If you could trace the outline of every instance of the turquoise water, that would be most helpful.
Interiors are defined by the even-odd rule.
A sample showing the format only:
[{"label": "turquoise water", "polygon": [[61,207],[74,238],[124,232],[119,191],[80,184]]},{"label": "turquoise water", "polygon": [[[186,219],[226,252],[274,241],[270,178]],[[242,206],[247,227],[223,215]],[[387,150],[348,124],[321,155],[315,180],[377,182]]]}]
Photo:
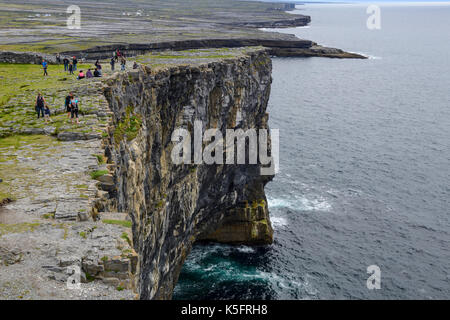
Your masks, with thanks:
[{"label": "turquoise water", "polygon": [[[442,4],[431,6],[381,6],[381,30],[367,30],[366,25],[366,7],[361,5],[305,5],[300,12],[313,16],[310,27],[282,30],[322,44],[369,55],[370,60],[339,60],[316,58],[274,58],[273,85],[269,108],[271,128],[280,128],[280,173],[266,188],[276,240],[272,246],[252,248],[215,245],[195,247],[184,266],[174,295],[174,299],[409,299],[448,298],[450,294],[450,128],[450,26],[450,6]],[[368,265],[378,265],[381,269],[381,290],[372,291],[366,287]]]}]

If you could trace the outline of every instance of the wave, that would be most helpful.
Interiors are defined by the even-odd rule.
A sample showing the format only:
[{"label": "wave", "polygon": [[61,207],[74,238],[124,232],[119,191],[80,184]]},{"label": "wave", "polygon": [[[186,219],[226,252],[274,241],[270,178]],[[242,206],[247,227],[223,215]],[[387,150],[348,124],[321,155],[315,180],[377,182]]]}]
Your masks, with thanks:
[{"label": "wave", "polygon": [[237,250],[242,253],[255,253],[255,249],[254,248],[242,245],[242,246],[237,247]]},{"label": "wave", "polygon": [[329,211],[332,207],[328,201],[322,197],[318,197],[313,199],[309,199],[305,196],[297,197],[293,196],[295,197],[287,199],[285,198],[268,198],[268,203],[269,209],[281,208],[285,208],[296,211]]},{"label": "wave", "polygon": [[286,218],[277,216],[271,216],[270,218],[273,228],[275,228],[275,229],[280,227],[284,227],[288,225],[288,220]]}]

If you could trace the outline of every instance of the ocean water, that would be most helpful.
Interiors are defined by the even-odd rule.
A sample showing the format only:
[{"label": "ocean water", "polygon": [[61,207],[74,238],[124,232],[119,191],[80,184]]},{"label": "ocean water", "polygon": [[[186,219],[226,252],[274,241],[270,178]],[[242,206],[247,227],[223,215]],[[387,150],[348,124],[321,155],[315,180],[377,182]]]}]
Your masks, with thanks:
[{"label": "ocean water", "polygon": [[[274,58],[273,85],[269,108],[271,128],[280,128],[280,172],[266,188],[275,234],[275,243],[271,246],[251,248],[246,246],[202,245],[196,246],[185,264],[174,294],[174,299],[429,299],[450,298],[450,6],[444,4],[429,6],[386,5],[381,7],[381,30],[368,30],[366,26],[366,5],[313,5],[299,6],[303,13],[313,16],[310,27],[282,30],[322,44],[369,55],[370,60],[342,60],[318,58]],[[381,269],[381,290],[367,290],[367,268],[375,264]]]}]

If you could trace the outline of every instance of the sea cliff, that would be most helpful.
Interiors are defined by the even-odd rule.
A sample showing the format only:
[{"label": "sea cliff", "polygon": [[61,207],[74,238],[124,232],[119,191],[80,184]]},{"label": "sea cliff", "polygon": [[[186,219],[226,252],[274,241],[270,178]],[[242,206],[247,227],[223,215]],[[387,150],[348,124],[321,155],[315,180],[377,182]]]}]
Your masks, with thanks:
[{"label": "sea cliff", "polygon": [[271,76],[271,60],[264,49],[247,50],[235,57],[206,63],[172,66],[156,70],[148,67],[122,74],[117,74],[107,81],[103,92],[113,113],[113,122],[106,140],[106,156],[114,166],[113,173],[116,187],[108,205],[122,212],[128,212],[133,224],[134,248],[139,255],[138,272],[138,291],[142,299],[170,299],[182,266],[196,240],[207,240],[231,243],[268,244],[272,242],[273,234],[263,187],[273,176],[260,176],[259,165],[176,165],[171,160],[172,143],[171,136],[175,129],[180,127],[192,130],[195,121],[202,121],[203,129],[218,128],[225,134],[225,129],[240,127],[245,130],[249,128],[266,129],[268,117],[266,110],[270,92]]}]

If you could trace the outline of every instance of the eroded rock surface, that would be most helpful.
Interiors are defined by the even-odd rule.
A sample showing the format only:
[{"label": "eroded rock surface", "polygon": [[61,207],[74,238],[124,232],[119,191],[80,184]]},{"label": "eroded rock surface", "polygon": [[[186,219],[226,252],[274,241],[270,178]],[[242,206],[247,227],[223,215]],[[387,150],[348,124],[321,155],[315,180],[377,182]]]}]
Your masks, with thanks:
[{"label": "eroded rock surface", "polygon": [[138,255],[139,292],[142,299],[170,299],[181,268],[195,240],[205,239],[236,243],[267,244],[272,242],[273,233],[268,215],[264,186],[272,177],[260,175],[260,165],[175,165],[171,159],[172,144],[171,137],[175,129],[182,128],[192,131],[195,120],[203,122],[203,130],[216,127],[225,135],[226,128],[259,129],[267,128],[266,108],[270,92],[271,78],[271,62],[265,50],[243,50],[237,57],[197,64],[170,66],[153,70],[147,67],[125,74],[117,74],[108,80],[105,95],[113,112],[114,127],[110,128],[106,155],[111,159],[115,166],[114,174],[117,187],[116,201],[111,204],[121,211],[129,212],[133,223],[134,246]]}]

